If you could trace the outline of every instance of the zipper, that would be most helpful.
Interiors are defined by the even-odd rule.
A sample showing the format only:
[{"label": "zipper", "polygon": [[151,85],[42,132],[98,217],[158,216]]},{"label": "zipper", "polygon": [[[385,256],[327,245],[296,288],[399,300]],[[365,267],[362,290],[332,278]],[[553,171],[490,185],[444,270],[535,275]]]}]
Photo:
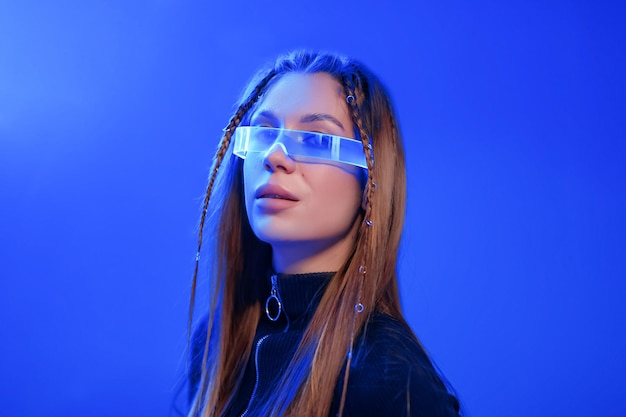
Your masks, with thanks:
[{"label": "zipper", "polygon": [[[276,322],[282,313],[282,300],[281,300],[278,288],[277,275],[275,274],[271,276],[271,290],[270,295],[266,301],[265,310],[267,318],[273,322]],[[260,380],[259,369],[259,354],[260,348],[264,341],[273,333],[269,333],[260,338],[257,342],[254,355],[255,365],[255,384],[249,401],[247,407],[240,417],[245,417],[248,413],[252,404],[256,397]],[[286,321],[285,327],[282,331],[283,334],[288,331],[290,326],[290,322],[289,318],[285,313]],[[276,305],[276,309],[277,311],[275,315],[271,314],[270,309],[270,305],[273,301]]]},{"label": "zipper", "polygon": [[269,334],[259,339],[256,345],[255,356],[255,370],[256,376],[254,388],[247,407],[240,417],[244,417],[248,413],[249,409],[255,398],[258,387],[259,381],[259,361],[258,363],[259,355],[259,351],[262,344],[269,336]]},{"label": "zipper", "polygon": [[[271,291],[269,296],[266,301],[265,307],[265,311],[268,318],[269,319],[274,322],[278,320],[282,312],[282,302],[278,290],[277,275],[275,274],[271,276]],[[276,313],[272,314],[270,310],[271,304],[275,304],[276,308]]]}]

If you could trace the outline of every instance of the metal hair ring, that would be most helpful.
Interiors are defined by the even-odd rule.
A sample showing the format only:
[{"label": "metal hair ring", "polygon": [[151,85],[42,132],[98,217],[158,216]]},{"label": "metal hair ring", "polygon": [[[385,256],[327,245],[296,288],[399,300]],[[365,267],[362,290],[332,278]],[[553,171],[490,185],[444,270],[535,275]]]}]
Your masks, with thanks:
[{"label": "metal hair ring", "polygon": [[350,104],[355,100],[355,99],[354,95],[348,95],[346,98],[347,103]]},{"label": "metal hair ring", "polygon": [[364,310],[364,305],[361,303],[357,303],[355,306],[355,312],[358,313],[362,313]]}]

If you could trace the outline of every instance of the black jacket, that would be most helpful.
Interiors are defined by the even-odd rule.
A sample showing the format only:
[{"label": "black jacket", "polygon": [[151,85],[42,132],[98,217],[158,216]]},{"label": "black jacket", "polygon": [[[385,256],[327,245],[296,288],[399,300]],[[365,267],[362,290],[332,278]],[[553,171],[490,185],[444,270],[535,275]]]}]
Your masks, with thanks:
[{"label": "black jacket", "polygon": [[[435,417],[459,416],[459,404],[456,398],[448,392],[426,354],[405,324],[387,315],[374,313],[368,322],[365,330],[355,342],[344,411],[344,417],[406,416]],[[253,347],[242,382],[227,411],[226,416],[241,416],[249,408],[254,409],[264,395],[271,395],[285,368],[294,353],[332,274],[328,273],[295,275],[279,275],[277,282],[283,311],[278,320],[273,322],[268,319],[264,310],[258,325]],[[207,323],[205,318],[199,325],[192,341],[190,379],[190,398],[194,397],[198,388]],[[336,386],[330,416],[336,415],[343,385],[343,371]]]}]

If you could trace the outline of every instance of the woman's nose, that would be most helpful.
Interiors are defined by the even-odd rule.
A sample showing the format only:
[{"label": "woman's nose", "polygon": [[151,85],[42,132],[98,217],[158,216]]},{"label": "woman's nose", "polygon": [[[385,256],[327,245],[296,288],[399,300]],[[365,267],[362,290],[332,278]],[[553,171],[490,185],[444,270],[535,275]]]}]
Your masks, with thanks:
[{"label": "woman's nose", "polygon": [[284,144],[277,141],[265,152],[264,159],[264,165],[267,170],[271,172],[274,172],[278,170],[282,170],[288,173],[293,172],[296,166],[296,161],[290,157],[288,152]]}]

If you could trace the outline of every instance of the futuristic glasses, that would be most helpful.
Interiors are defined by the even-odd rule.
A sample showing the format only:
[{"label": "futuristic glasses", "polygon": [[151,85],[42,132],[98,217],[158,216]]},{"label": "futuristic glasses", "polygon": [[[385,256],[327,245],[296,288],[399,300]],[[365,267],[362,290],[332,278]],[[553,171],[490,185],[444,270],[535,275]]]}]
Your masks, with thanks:
[{"label": "futuristic glasses", "polygon": [[278,143],[285,153],[296,161],[313,162],[317,160],[348,164],[367,169],[366,159],[361,141],[329,134],[296,130],[255,126],[240,126],[235,129],[233,153],[244,160],[249,153],[265,153]]}]

